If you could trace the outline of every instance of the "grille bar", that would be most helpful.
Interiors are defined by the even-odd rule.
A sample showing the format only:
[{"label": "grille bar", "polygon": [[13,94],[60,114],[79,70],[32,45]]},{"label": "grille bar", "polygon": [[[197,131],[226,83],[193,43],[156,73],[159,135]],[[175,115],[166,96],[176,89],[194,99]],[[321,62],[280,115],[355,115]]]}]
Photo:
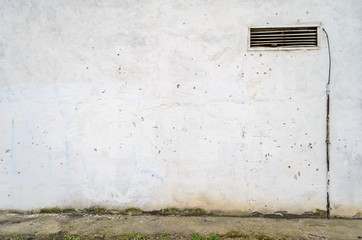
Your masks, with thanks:
[{"label": "grille bar", "polygon": [[254,37],[295,37],[293,36],[298,37],[306,37],[311,38],[309,37],[318,35],[316,33],[294,34],[286,34],[283,33],[279,34],[253,34],[251,35],[252,39]]},{"label": "grille bar", "polygon": [[300,28],[293,28],[287,27],[285,28],[251,28],[251,31],[254,33],[268,33],[285,32],[291,32],[295,33],[302,32],[317,32],[317,31],[316,27],[312,27]]}]

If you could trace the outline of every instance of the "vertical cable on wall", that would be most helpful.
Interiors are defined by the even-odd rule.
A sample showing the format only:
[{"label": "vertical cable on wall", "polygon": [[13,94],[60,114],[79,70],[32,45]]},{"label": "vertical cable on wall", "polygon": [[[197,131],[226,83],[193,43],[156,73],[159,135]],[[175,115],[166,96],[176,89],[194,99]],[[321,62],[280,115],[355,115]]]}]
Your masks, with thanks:
[{"label": "vertical cable on wall", "polygon": [[326,205],[327,216],[328,220],[330,217],[330,208],[329,189],[330,179],[329,175],[330,163],[330,130],[329,126],[330,122],[330,85],[331,65],[331,55],[330,50],[329,37],[327,32],[323,27],[323,30],[326,35],[328,50],[329,63],[328,68],[328,79],[326,87],[327,106],[326,107],[326,154],[327,174],[327,207]]}]

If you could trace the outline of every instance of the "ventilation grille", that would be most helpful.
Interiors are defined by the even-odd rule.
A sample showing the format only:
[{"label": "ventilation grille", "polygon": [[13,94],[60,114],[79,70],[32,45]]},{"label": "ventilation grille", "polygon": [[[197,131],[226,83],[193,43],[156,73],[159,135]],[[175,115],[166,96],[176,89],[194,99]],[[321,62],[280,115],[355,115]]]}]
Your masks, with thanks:
[{"label": "ventilation grille", "polygon": [[317,27],[279,27],[275,28],[250,28],[250,48],[295,48],[318,47],[318,31]]}]

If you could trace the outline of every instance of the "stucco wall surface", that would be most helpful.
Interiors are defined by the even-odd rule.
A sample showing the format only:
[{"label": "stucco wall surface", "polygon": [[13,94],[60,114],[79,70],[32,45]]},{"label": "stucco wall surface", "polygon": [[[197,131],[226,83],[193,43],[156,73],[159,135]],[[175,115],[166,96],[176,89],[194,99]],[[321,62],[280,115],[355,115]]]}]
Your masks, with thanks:
[{"label": "stucco wall surface", "polygon": [[330,195],[332,214],[351,216],[362,210],[362,141],[362,75],[360,69],[362,65],[362,1],[265,1],[257,0],[235,1],[155,1],[59,1],[10,1],[0,0],[0,209],[30,209],[54,206],[83,208],[95,205],[118,208],[134,206],[149,210],[170,207],[198,207],[210,210],[220,210],[273,212],[279,210],[297,213],[326,208],[327,178],[325,138],[326,134],[326,87],[328,72],[328,55],[325,35],[321,35],[321,46],[319,50],[278,51],[247,51],[248,26],[319,24],[329,32],[332,53],[331,96],[331,124]]}]

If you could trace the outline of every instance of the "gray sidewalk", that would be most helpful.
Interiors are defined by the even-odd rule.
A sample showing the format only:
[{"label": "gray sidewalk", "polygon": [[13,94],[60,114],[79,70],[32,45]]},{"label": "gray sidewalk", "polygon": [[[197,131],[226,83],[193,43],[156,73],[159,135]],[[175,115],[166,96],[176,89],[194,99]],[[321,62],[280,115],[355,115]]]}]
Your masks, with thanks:
[{"label": "gray sidewalk", "polygon": [[[220,234],[222,238],[259,239],[362,239],[362,220],[334,219],[329,220],[325,219],[274,219],[262,218],[214,217],[210,216],[200,217],[172,216],[149,216],[145,215],[137,216],[111,215],[91,215],[85,214],[81,215],[67,214],[41,214],[27,215],[0,213],[0,232],[3,239],[7,236],[18,236],[18,239],[26,239],[27,236],[32,236],[27,239],[38,239],[37,236],[43,236],[58,233],[67,233],[68,239],[88,239],[84,238],[69,237],[78,235],[87,236],[97,236],[101,239],[120,239],[114,236],[126,235],[130,233],[151,235],[155,236],[170,233],[171,238],[190,238],[189,236],[196,233],[202,236],[209,236],[212,234]],[[140,235],[136,238],[142,239],[144,235]],[[50,239],[63,239],[61,238],[47,238]]]}]

